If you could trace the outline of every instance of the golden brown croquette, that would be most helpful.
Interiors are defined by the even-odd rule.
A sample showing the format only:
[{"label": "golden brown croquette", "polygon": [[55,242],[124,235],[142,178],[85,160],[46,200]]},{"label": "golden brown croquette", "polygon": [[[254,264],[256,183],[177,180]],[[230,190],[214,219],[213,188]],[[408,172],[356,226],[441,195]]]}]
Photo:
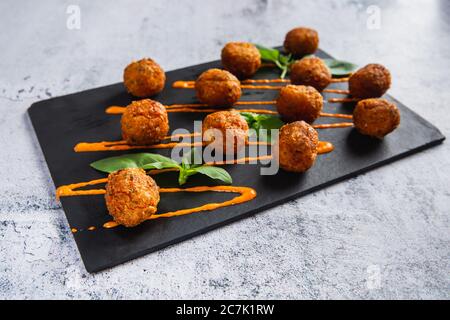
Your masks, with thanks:
[{"label": "golden brown croquette", "polygon": [[121,119],[122,138],[132,145],[147,145],[156,143],[162,140],[167,135],[169,128],[168,116],[165,107],[159,102],[149,99],[142,99],[144,100],[134,101],[126,107]]},{"label": "golden brown croquette", "polygon": [[[235,153],[246,144],[248,136],[249,127],[245,119],[236,111],[232,110],[233,111],[221,111],[212,113],[205,117],[202,124],[203,141],[213,145],[216,150],[222,150],[224,154],[230,154]],[[226,144],[231,141],[232,145]]]},{"label": "golden brown croquette", "polygon": [[357,98],[375,98],[380,97],[390,88],[391,82],[391,76],[389,70],[385,67],[379,64],[369,64],[364,67],[358,70],[350,76],[349,81],[349,85],[350,95]]},{"label": "golden brown croquette", "polygon": [[281,126],[278,143],[274,147],[275,155],[278,155],[279,164],[282,169],[293,172],[304,172],[313,166],[317,155],[318,143],[319,143],[317,131],[309,124],[303,121],[297,121]]},{"label": "golden brown croquette", "polygon": [[221,59],[224,69],[230,72],[240,79],[244,79],[252,77],[254,75],[261,65],[261,56],[258,49],[252,43],[244,42],[231,42],[226,44],[222,50],[221,55]]},{"label": "golden brown croquette", "polygon": [[314,53],[317,49],[319,44],[319,39],[318,32],[313,29],[303,27],[299,27],[291,30],[287,33],[285,38],[284,45],[285,50],[289,53],[291,53],[297,56],[302,56]]},{"label": "golden brown croquette", "polygon": [[281,89],[276,102],[278,112],[286,122],[291,122],[301,120],[311,123],[319,117],[323,104],[323,98],[319,92],[314,88],[310,86],[294,85],[288,85]]},{"label": "golden brown croquette", "polygon": [[146,174],[144,170],[139,168],[128,168],[111,173],[108,177],[108,181],[106,185],[106,191],[105,198],[107,209],[116,222],[127,227],[132,227],[141,223],[152,216],[157,210],[157,206],[160,199],[159,188],[154,180]]},{"label": "golden brown croquette", "polygon": [[145,58],[138,61],[134,61],[125,68],[123,78],[125,86],[128,92],[137,97],[150,97],[162,91],[164,87],[166,78],[163,70],[153,59]]},{"label": "golden brown croquette", "polygon": [[384,99],[376,98],[370,98],[358,102],[353,113],[353,119],[355,127],[360,133],[378,138],[382,138],[397,128],[400,123],[400,112],[395,104]]},{"label": "golden brown croquette", "polygon": [[209,69],[201,74],[195,82],[195,88],[198,99],[202,102],[210,106],[216,106],[231,107],[241,97],[241,89],[239,80],[232,74],[226,70],[216,69]]},{"label": "golden brown croquette", "polygon": [[309,57],[297,61],[291,66],[290,73],[290,79],[292,84],[301,85],[306,85],[314,87],[316,90],[321,91],[327,87],[331,83],[332,76],[329,69],[321,59],[316,57]]}]

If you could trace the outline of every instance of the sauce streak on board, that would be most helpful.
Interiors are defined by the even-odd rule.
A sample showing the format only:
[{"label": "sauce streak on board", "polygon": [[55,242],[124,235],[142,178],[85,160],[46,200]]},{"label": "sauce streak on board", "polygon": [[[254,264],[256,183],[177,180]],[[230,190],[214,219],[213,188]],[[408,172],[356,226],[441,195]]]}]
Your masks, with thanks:
[{"label": "sauce streak on board", "polygon": [[334,146],[331,142],[323,141],[319,141],[319,146],[318,144],[317,150],[318,154],[323,154],[331,152],[334,150]]},{"label": "sauce streak on board", "polygon": [[[226,109],[207,109],[203,107],[208,107],[208,105],[199,103],[195,103],[193,104],[177,104],[169,105],[165,106],[168,112],[213,112],[223,110],[228,110]],[[276,104],[276,101],[240,101],[235,104],[235,106],[248,105],[272,105]],[[123,114],[126,108],[121,106],[110,106],[104,111],[108,114]],[[238,111],[244,112],[267,113],[269,114],[276,113],[275,111],[260,109],[242,109]]]},{"label": "sauce streak on board", "polygon": [[343,122],[341,123],[325,124],[321,124],[311,125],[316,129],[322,129],[339,128],[351,127],[353,126],[353,122]]},{"label": "sauce streak on board", "polygon": [[353,102],[357,102],[361,100],[360,98],[331,98],[327,100],[329,101],[327,102],[332,103],[342,103]]},{"label": "sauce streak on board", "polygon": [[[168,112],[213,112],[225,110],[230,110],[228,109],[211,109],[203,108],[207,105],[198,103],[199,104],[179,104],[167,106]],[[237,111],[242,112],[250,112],[262,114],[278,114],[278,112],[272,110],[260,109],[237,109]],[[105,112],[108,114],[121,114],[125,111],[126,107],[116,106],[112,106],[107,108]],[[237,105],[249,105],[253,104],[256,105],[271,104],[275,104],[277,101],[243,101],[236,104]],[[330,117],[352,119],[352,115],[346,114],[320,113],[320,116],[326,117]]]},{"label": "sauce streak on board", "polygon": [[[250,83],[287,83],[291,82],[283,79],[258,79],[254,80],[245,80],[241,82],[241,89],[251,89],[274,90],[279,90],[286,86],[280,85],[257,85],[247,84]],[[189,80],[190,81],[185,81],[177,80],[172,85],[173,88],[188,89],[195,89],[195,81]],[[324,89],[323,92],[333,93],[340,94],[349,94],[349,90],[335,89]]]},{"label": "sauce streak on board", "polygon": [[[162,143],[151,145],[130,145],[124,140],[120,140],[116,141],[86,142],[81,142],[77,144],[74,148],[74,152],[86,152],[109,151],[118,151],[138,149],[167,149],[177,147],[197,147],[204,146],[208,143],[204,142],[174,142]],[[321,124],[313,125],[313,128],[318,129],[341,128],[353,126],[353,122],[342,122],[344,123],[325,124]],[[246,145],[270,145],[270,143],[261,141],[249,141]],[[175,135],[172,137],[181,136],[196,136],[200,133],[192,133],[190,134],[185,134]],[[173,138],[170,136],[165,139]]]},{"label": "sauce streak on board", "polygon": [[[202,186],[198,187],[194,187],[184,189],[180,188],[160,188],[160,193],[187,192],[208,192],[206,191],[220,192],[239,193],[240,195],[233,198],[233,199],[218,203],[210,203],[192,208],[178,210],[150,216],[147,220],[151,220],[161,218],[166,218],[185,215],[203,211],[211,211],[223,207],[230,206],[250,201],[256,197],[256,191],[253,189],[248,187],[228,186],[215,186],[211,187]],[[119,225],[114,221],[109,221],[102,226],[105,228],[112,228]]]},{"label": "sauce streak on board", "polygon": [[[253,189],[248,187],[232,186],[198,186],[200,187],[182,188],[160,188],[160,193],[191,192],[206,192],[211,191],[216,192],[239,193],[240,195],[233,198],[233,199],[218,203],[209,203],[197,207],[173,211],[160,214],[152,215],[148,220],[178,216],[190,214],[203,211],[211,211],[223,207],[235,205],[249,201],[256,197],[256,191]],[[64,186],[62,186],[57,189],[57,197],[65,196],[88,195],[104,194],[106,193],[105,189],[79,190],[74,189],[107,182],[107,178],[106,178]],[[109,221],[102,226],[105,228],[111,228],[118,225],[115,221]],[[93,225],[86,230],[93,231],[96,229]],[[75,228],[72,228],[73,234],[79,230]]]}]

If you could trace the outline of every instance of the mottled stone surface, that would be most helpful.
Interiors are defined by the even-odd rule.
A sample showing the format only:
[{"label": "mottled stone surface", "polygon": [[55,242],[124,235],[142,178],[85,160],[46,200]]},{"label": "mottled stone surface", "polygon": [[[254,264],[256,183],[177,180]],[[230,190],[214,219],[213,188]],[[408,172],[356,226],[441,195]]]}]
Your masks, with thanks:
[{"label": "mottled stone surface", "polygon": [[[445,135],[450,136],[449,88],[450,52],[450,9],[448,1],[219,1],[27,1],[2,0],[0,4],[1,43],[0,60],[0,298],[86,298],[90,299],[119,298],[388,298],[449,298],[450,245],[449,214],[450,148],[448,143],[299,199],[223,228],[95,275],[86,273],[60,206],[55,200],[54,189],[43,157],[25,111],[35,101],[121,81],[123,67],[132,59],[150,55],[168,70],[217,59],[224,43],[233,40],[247,40],[268,45],[280,45],[286,31],[299,24],[319,29],[322,48],[336,56],[362,65],[369,62],[381,62],[392,71],[394,82],[390,93],[439,127]],[[69,4],[79,4],[81,11],[81,30],[66,29],[66,9]],[[368,6],[375,3],[381,8],[381,29],[369,30],[366,26]]]}]

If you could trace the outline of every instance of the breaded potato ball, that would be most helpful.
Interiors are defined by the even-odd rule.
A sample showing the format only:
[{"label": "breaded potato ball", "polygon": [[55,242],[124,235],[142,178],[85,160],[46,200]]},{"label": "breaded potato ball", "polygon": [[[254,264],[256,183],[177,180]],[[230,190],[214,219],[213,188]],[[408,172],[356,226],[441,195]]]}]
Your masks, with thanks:
[{"label": "breaded potato ball", "polygon": [[291,122],[301,120],[311,123],[320,116],[323,104],[323,98],[319,92],[314,88],[310,86],[294,85],[288,85],[281,89],[276,102],[278,112],[286,122]]},{"label": "breaded potato ball", "polygon": [[[239,112],[233,110],[231,111],[221,111],[212,113],[205,117],[202,124],[202,129],[203,141],[209,144],[212,144],[216,150],[221,150],[225,154],[231,154],[235,153],[246,144],[248,137],[248,132],[249,128],[245,119],[241,116]],[[227,144],[231,141],[232,145]]]},{"label": "breaded potato ball", "polygon": [[244,79],[252,77],[257,71],[261,65],[261,56],[258,49],[252,43],[244,42],[231,42],[226,44],[221,53],[221,59],[224,69],[230,72],[240,79]]},{"label": "breaded potato ball", "polygon": [[388,69],[382,65],[378,64],[369,64],[364,67],[358,70],[350,76],[349,81],[349,85],[350,95],[357,98],[375,98],[380,97],[390,88],[391,82],[391,77],[390,73]]},{"label": "breaded potato ball", "polygon": [[289,53],[291,53],[297,56],[302,56],[314,53],[317,49],[319,44],[319,39],[318,32],[313,29],[303,27],[299,27],[291,30],[287,33],[285,38],[284,45],[285,50]]},{"label": "breaded potato ball", "polygon": [[316,57],[309,57],[297,61],[291,65],[290,74],[290,79],[292,84],[301,85],[306,85],[314,87],[316,90],[321,91],[328,86],[331,82],[332,76],[329,69],[321,59]]},{"label": "breaded potato ball", "polygon": [[142,100],[134,101],[126,107],[121,119],[122,138],[132,145],[147,145],[156,143],[162,140],[167,135],[169,128],[168,115],[165,107],[159,102],[149,99],[144,99]]},{"label": "breaded potato ball", "polygon": [[137,168],[128,168],[111,173],[108,177],[108,181],[106,185],[106,191],[105,198],[107,209],[116,222],[127,227],[132,227],[141,223],[152,216],[157,210],[157,206],[160,200],[159,189],[156,183],[143,169]]},{"label": "breaded potato ball", "polygon": [[279,134],[279,139],[274,149],[275,155],[278,155],[279,166],[283,169],[292,172],[304,172],[313,166],[318,152],[318,132],[310,125],[303,121],[295,121],[281,127]]},{"label": "breaded potato ball", "polygon": [[164,87],[166,78],[164,71],[153,59],[145,58],[138,61],[134,61],[125,68],[123,76],[124,84],[128,92],[137,97],[150,97],[162,91]]},{"label": "breaded potato ball", "polygon": [[355,127],[362,134],[378,138],[382,138],[397,128],[400,123],[400,112],[395,104],[384,99],[376,98],[372,98],[359,101],[356,106],[353,113],[353,119]]},{"label": "breaded potato ball", "polygon": [[195,82],[195,88],[198,99],[202,102],[210,106],[218,106],[229,107],[235,104],[241,96],[241,92],[240,81],[232,74],[228,71],[214,68],[215,69],[210,69],[202,73]]}]

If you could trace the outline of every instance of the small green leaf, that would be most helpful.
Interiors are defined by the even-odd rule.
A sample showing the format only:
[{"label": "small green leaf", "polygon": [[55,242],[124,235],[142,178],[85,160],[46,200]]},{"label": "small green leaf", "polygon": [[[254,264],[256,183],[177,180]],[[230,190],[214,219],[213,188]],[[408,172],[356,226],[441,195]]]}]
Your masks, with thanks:
[{"label": "small green leaf", "polygon": [[246,121],[250,128],[251,127],[252,123],[256,121],[255,119],[255,115],[257,115],[257,114],[249,112],[240,112],[241,115]]},{"label": "small green leaf", "polygon": [[199,149],[197,148],[192,148],[190,151],[183,155],[181,162],[182,167],[186,169],[198,167],[200,165],[201,165],[202,159],[202,154],[201,154]]},{"label": "small green leaf", "polygon": [[282,72],[280,77],[283,78],[285,77],[287,72],[288,72],[289,67],[294,61],[291,54],[287,55],[287,56],[280,53],[280,51],[276,49],[269,48],[256,44],[255,46],[257,47],[260,53],[261,57],[261,59],[275,63],[275,64]]},{"label": "small green leaf", "polygon": [[91,162],[90,166],[98,170],[103,172],[110,173],[121,169],[130,168],[156,169],[169,168],[174,168],[179,167],[179,164],[175,161],[167,157],[158,154],[146,153],[137,153],[135,154],[130,154],[119,156],[106,158],[92,163]]},{"label": "small green leaf", "polygon": [[196,173],[200,173],[205,175],[213,179],[220,180],[226,183],[230,184],[232,183],[232,179],[228,172],[224,169],[219,167],[209,166],[201,166],[194,169]]},{"label": "small green leaf", "polygon": [[279,59],[280,54],[279,50],[271,48],[269,48],[256,44],[255,46],[257,47],[260,53],[262,61],[263,60],[271,61],[276,63]]},{"label": "small green leaf", "polygon": [[[277,129],[281,128],[285,123],[277,116],[265,114],[259,114],[247,112],[241,112],[241,114],[246,120],[248,124],[249,128],[254,129],[259,137],[266,141],[271,141],[271,129]],[[264,132],[260,129],[266,129],[268,132]]]},{"label": "small green leaf", "polygon": [[357,65],[354,64],[349,62],[339,60],[331,59],[322,59],[326,65],[327,65],[330,70],[330,71],[333,76],[346,76],[352,73],[353,72],[357,69]]}]

